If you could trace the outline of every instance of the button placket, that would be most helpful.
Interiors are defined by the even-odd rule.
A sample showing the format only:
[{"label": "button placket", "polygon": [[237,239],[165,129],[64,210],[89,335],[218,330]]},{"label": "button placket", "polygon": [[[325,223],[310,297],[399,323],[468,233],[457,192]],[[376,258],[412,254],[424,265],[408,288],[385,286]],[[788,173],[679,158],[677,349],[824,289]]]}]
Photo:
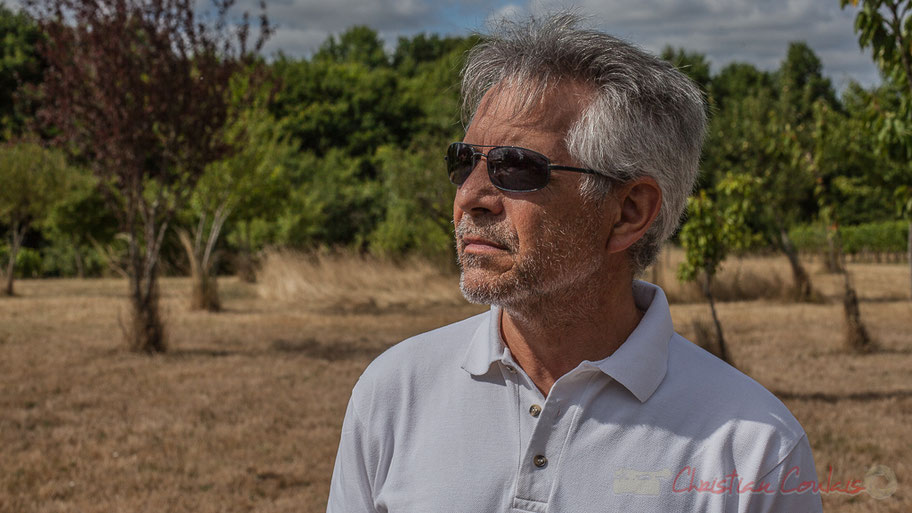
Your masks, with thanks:
[{"label": "button placket", "polygon": [[543,401],[533,396],[533,392],[528,391],[524,408],[519,412],[526,420],[526,424],[531,430],[523,452],[523,461],[518,475],[516,500],[533,501],[542,505],[547,504],[549,493],[554,483],[557,460],[553,460],[560,454],[562,442],[566,437],[566,426],[561,417],[555,414],[559,411],[557,398],[550,395]]},{"label": "button placket", "polygon": [[578,376],[570,376],[571,379],[560,379],[551,389],[543,402],[529,396],[524,409],[526,413],[519,412],[533,426],[532,431],[523,452],[523,464],[519,470],[515,500],[534,501],[539,504],[547,504],[552,489],[559,477],[558,473],[568,435],[577,421],[578,409],[573,406],[585,403],[585,399],[591,392],[591,376],[572,380]]}]

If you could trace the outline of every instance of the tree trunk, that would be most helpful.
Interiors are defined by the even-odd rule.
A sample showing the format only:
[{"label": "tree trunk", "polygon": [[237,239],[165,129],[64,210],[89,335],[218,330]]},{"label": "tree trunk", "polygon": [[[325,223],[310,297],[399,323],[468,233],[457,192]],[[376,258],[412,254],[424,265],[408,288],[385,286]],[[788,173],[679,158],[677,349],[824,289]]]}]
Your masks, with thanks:
[{"label": "tree trunk", "polygon": [[907,258],[908,264],[910,268],[910,300],[912,300],[912,220],[910,220],[909,225],[909,230],[907,236]]},{"label": "tree trunk", "polygon": [[843,271],[844,283],[844,299],[843,303],[844,307],[846,335],[846,342],[850,349],[859,353],[867,353],[875,350],[875,343],[868,333],[862,321],[856,292],[851,280],[850,275],[847,271]]},{"label": "tree trunk", "polygon": [[241,247],[235,258],[235,272],[239,279],[246,283],[256,283],[256,263],[253,255],[249,222],[245,222],[241,238]]},{"label": "tree trunk", "polygon": [[14,283],[14,275],[13,277],[16,252],[11,248],[7,266],[6,277],[6,284],[4,288],[4,294],[8,296],[13,296],[14,294],[13,281]]},{"label": "tree trunk", "polygon": [[795,299],[801,302],[807,302],[813,300],[816,295],[812,286],[809,276],[799,258],[799,256],[790,239],[787,231],[784,227],[780,227],[780,238],[781,248],[787,257],[790,265],[793,276]]},{"label": "tree trunk", "polygon": [[195,245],[187,231],[183,229],[178,229],[177,233],[187,255],[190,265],[192,288],[190,310],[203,310],[215,312],[221,309],[218,293],[216,277],[210,274],[210,263],[203,260],[205,255],[199,249],[200,245]]},{"label": "tree trunk", "polygon": [[27,225],[24,223],[21,224],[15,220],[11,225],[10,240],[10,251],[7,265],[6,282],[4,290],[5,295],[10,296],[14,296],[14,278],[16,257],[23,241]]},{"label": "tree trunk", "polygon": [[843,300],[845,323],[845,337],[846,345],[853,351],[859,353],[868,353],[876,350],[876,345],[868,333],[862,320],[856,291],[845,261],[838,230],[834,230],[833,245],[838,256],[839,271],[843,276],[844,293]]},{"label": "tree trunk", "polygon": [[825,262],[825,266],[828,272],[833,273],[840,273],[845,271],[844,262],[844,256],[841,247],[841,242],[837,240],[838,236],[838,227],[830,225],[827,229],[827,241],[828,247]]},{"label": "tree trunk", "polygon": [[[129,346],[133,351],[150,354],[164,353],[167,349],[165,332],[159,309],[160,292],[158,279],[160,250],[168,225],[167,221],[156,222],[156,208],[134,204],[130,206],[125,224],[129,229],[129,278],[131,313],[131,318],[125,334]],[[139,226],[136,222],[136,213],[142,216],[142,235],[138,234]],[[134,198],[141,198],[141,193],[137,193]]]},{"label": "tree trunk", "polygon": [[713,320],[714,322],[719,349],[719,357],[724,361],[730,364],[732,363],[730,359],[724,337],[720,320],[718,318],[714,302],[714,298],[711,291],[711,275],[708,273],[704,273],[704,282],[703,287],[704,293],[709,303]]},{"label": "tree trunk", "polygon": [[145,281],[140,273],[132,273],[130,278],[131,296],[131,321],[126,336],[133,351],[151,354],[165,352],[167,348],[165,339],[164,326],[160,316],[159,305],[160,296],[158,282],[157,270],[152,270],[151,279]]},{"label": "tree trunk", "polygon": [[203,310],[213,312],[220,311],[221,307],[218,295],[217,280],[215,276],[211,276],[207,273],[198,273],[191,276],[193,284],[190,308],[193,310]]},{"label": "tree trunk", "polygon": [[85,277],[84,262],[81,250],[79,244],[74,244],[74,255],[76,268],[77,272],[77,277],[82,280]]}]

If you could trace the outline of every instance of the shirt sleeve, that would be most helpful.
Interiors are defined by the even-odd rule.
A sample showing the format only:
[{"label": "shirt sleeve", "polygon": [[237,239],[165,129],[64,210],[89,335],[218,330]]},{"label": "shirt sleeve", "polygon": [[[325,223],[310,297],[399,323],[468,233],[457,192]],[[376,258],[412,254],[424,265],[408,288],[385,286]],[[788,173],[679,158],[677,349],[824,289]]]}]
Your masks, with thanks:
[{"label": "shirt sleeve", "polygon": [[372,484],[368,470],[369,449],[367,445],[367,434],[364,425],[359,417],[352,397],[349,402],[343,423],[340,443],[335,462],[327,508],[327,513],[374,513],[379,512],[374,506]]},{"label": "shirt sleeve", "polygon": [[801,513],[822,513],[822,505],[815,465],[807,437],[805,434],[781,463],[775,467],[762,478],[761,482],[770,484],[775,487],[775,492],[753,493],[745,494],[745,500],[738,509],[742,513],[769,513],[778,512]]}]

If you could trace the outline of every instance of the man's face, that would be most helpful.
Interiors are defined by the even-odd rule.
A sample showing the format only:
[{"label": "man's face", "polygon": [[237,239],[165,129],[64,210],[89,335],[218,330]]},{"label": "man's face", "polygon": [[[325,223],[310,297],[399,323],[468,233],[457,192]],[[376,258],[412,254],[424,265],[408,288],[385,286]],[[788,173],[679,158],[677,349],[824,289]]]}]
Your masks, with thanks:
[{"label": "man's face", "polygon": [[[601,204],[583,199],[579,189],[582,174],[569,171],[553,171],[548,186],[536,192],[514,193],[502,191],[491,185],[484,158],[479,163],[457,192],[454,204],[454,218],[458,258],[462,270],[461,287],[465,296],[472,302],[514,307],[562,294],[568,297],[577,297],[583,283],[593,278],[604,263],[607,235],[604,211],[611,206],[610,200]],[[566,86],[548,95],[532,108],[515,116],[510,91],[494,89],[485,96],[463,141],[471,144],[515,146],[531,149],[548,156],[553,164],[580,166],[568,154],[563,141],[568,129],[577,116],[586,92],[582,88]]]}]

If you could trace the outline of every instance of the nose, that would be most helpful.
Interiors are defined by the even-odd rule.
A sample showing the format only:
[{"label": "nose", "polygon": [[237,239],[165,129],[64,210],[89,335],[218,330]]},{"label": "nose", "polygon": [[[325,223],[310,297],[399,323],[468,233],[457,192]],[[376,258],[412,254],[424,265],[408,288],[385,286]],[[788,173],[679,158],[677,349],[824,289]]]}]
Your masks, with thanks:
[{"label": "nose", "polygon": [[465,212],[475,215],[487,213],[497,215],[502,211],[502,193],[491,182],[487,172],[487,158],[482,156],[477,162],[471,173],[465,181],[457,190],[453,210]]}]

